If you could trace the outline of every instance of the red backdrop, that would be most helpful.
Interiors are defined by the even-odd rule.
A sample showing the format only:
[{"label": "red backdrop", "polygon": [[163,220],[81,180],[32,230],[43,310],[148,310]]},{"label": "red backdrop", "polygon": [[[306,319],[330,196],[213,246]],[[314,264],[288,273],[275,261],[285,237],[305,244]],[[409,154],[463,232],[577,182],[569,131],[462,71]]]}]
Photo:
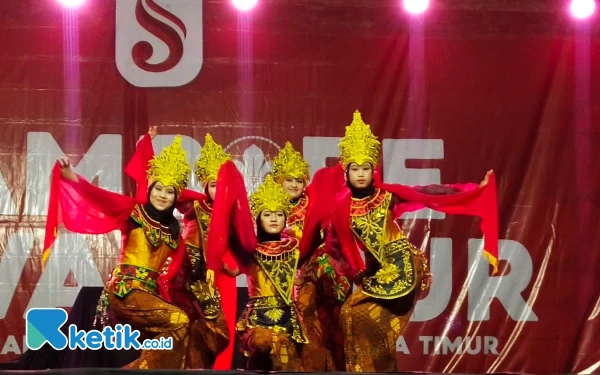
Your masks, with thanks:
[{"label": "red backdrop", "polygon": [[[190,162],[194,161],[208,131],[234,155],[251,191],[269,169],[269,160],[288,139],[310,161],[313,171],[337,155],[336,141],[358,108],[382,142],[385,180],[410,184],[427,183],[479,182],[490,168],[497,173],[500,222],[500,275],[491,277],[481,252],[478,222],[468,217],[422,215],[405,220],[406,233],[430,256],[435,285],[420,300],[415,315],[398,343],[400,371],[545,373],[597,371],[600,364],[600,348],[592,335],[600,329],[600,238],[594,220],[600,212],[600,158],[594,148],[600,140],[600,45],[597,19],[579,26],[561,9],[535,12],[544,2],[531,2],[526,9],[512,9],[509,1],[470,8],[469,2],[441,3],[421,20],[408,19],[393,1],[264,1],[249,15],[241,16],[225,1],[139,0],[137,11],[124,0],[112,1],[91,0],[83,7],[67,13],[53,0],[31,0],[0,3],[0,292],[0,361],[10,360],[23,352],[24,312],[31,307],[71,306],[81,285],[99,285],[118,258],[118,237],[114,234],[89,237],[61,234],[48,268],[42,272],[40,262],[50,169],[55,158],[66,153],[77,166],[77,171],[107,189],[129,193],[133,182],[122,174],[122,167],[132,154],[137,139],[151,125],[159,126],[155,147],[166,145],[175,133],[185,135]],[[147,45],[132,46],[144,38],[169,58],[157,67],[132,63],[152,54]]]}]

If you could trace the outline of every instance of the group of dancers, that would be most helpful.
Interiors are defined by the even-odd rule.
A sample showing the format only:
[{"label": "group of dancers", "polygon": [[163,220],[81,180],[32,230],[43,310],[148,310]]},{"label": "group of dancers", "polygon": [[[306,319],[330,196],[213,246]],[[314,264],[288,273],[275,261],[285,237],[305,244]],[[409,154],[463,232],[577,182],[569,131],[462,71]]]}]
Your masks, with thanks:
[{"label": "group of dancers", "polygon": [[[309,165],[288,141],[272,163],[272,171],[249,198],[243,178],[229,154],[208,134],[195,166],[196,177],[203,187],[202,193],[187,188],[191,171],[179,136],[156,156],[151,143],[157,128],[153,128],[138,141],[136,152],[124,171],[137,182],[136,195],[131,197],[103,190],[74,173],[67,158],[60,158],[53,169],[43,263],[47,260],[59,226],[81,234],[104,234],[119,229],[123,235],[119,264],[111,271],[98,305],[97,323],[102,325],[127,324],[142,333],[142,338],[172,338],[172,350],[142,350],[138,359],[125,367],[141,369],[230,369],[235,336],[239,335],[248,370],[324,372],[329,371],[372,372],[397,371],[396,344],[413,311],[419,290],[427,289],[431,280],[425,255],[410,242],[397,223],[403,213],[427,207],[450,214],[479,216],[486,244],[493,247],[498,238],[494,227],[495,183],[490,184],[490,171],[481,184],[410,186],[383,183],[378,165],[380,144],[357,110],[341,141],[339,166],[321,168],[310,178]],[[238,320],[236,308],[236,277],[242,273],[247,277],[249,301]],[[184,215],[183,229],[174,214],[175,208]]]}]

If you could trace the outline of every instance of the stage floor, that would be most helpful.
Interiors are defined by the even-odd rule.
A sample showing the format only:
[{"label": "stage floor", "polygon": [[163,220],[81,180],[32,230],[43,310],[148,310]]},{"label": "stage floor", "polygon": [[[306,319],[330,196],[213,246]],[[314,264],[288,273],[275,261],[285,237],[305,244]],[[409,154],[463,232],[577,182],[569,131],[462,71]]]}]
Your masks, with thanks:
[{"label": "stage floor", "polygon": [[[185,375],[193,374],[212,375],[210,374],[227,375],[246,375],[254,373],[259,374],[264,374],[264,372],[259,372],[239,370],[222,371],[208,370],[132,370],[112,369],[108,368],[104,369],[100,368],[82,368],[78,369],[61,369],[39,370],[0,370],[0,374],[5,375],[41,374],[56,375],[108,375],[129,374],[136,373],[151,374],[155,373],[160,374],[187,374]],[[330,372],[326,373],[309,373],[312,374],[326,375],[335,374],[346,374],[348,373],[336,372]],[[397,374],[415,374],[413,373],[394,373]],[[303,374],[303,372],[298,372],[297,374]],[[370,373],[362,373],[366,375]]]}]

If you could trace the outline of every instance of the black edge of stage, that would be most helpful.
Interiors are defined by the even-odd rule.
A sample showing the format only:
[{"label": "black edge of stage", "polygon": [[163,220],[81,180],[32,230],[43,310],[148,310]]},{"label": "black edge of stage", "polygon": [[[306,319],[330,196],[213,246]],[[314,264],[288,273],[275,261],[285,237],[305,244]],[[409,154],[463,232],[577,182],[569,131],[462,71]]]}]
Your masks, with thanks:
[{"label": "black edge of stage", "polygon": [[[60,369],[38,370],[0,370],[0,374],[5,375],[45,374],[52,375],[110,375],[143,373],[144,374],[191,374],[214,375],[232,375],[267,374],[267,372],[260,372],[240,370],[235,371],[233,370],[220,371],[212,370],[131,370],[107,368],[80,368],[76,369]],[[294,374],[335,375],[348,374],[341,372],[315,373],[307,372],[295,372]],[[397,372],[393,374],[420,374],[422,373],[401,372]],[[361,373],[365,375],[376,375],[380,373]],[[291,374],[293,373],[289,373],[282,372],[278,374]]]},{"label": "black edge of stage", "polygon": [[[260,372],[240,370],[229,370],[225,371],[207,370],[132,370],[105,368],[79,368],[75,369],[61,369],[39,370],[0,370],[0,374],[5,375],[47,374],[51,375],[106,375],[131,374],[139,373],[142,374],[173,374],[171,375],[184,374],[221,375],[233,375],[266,374],[266,372]],[[290,373],[282,372],[278,374],[303,374],[326,375],[337,375],[348,374],[343,372],[329,372],[325,373],[311,372],[300,372]],[[441,375],[443,374],[416,372],[395,372],[392,374],[422,374]],[[384,373],[361,373],[365,375],[376,375]],[[496,375],[516,375],[515,373],[511,374],[497,373],[493,373]],[[457,375],[474,375],[472,374],[454,374]]]},{"label": "black edge of stage", "polygon": [[[107,375],[130,374],[140,373],[147,374],[182,374],[225,375],[258,374],[268,374],[265,372],[260,372],[240,370],[236,371],[229,370],[225,371],[205,370],[131,370],[104,368],[79,368],[77,369],[65,369],[43,370],[0,370],[0,374],[7,375],[11,374],[15,375],[34,374],[63,375]],[[334,374],[345,374],[342,372],[330,372],[326,373],[310,372],[298,372],[290,373],[282,372],[278,374],[313,374],[317,375]],[[393,374],[414,374],[412,373],[399,373],[397,372]],[[367,375],[371,374],[375,375],[377,373],[363,373]]]}]

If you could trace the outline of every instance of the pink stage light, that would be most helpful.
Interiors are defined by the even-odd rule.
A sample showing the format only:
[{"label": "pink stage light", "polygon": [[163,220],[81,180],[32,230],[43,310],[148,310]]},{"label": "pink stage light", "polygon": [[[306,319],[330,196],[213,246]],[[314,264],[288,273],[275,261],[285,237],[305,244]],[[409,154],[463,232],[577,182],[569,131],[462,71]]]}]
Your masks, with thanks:
[{"label": "pink stage light", "polygon": [[425,12],[428,8],[430,4],[430,0],[403,0],[403,4],[404,8],[408,13],[415,14],[421,14]]},{"label": "pink stage light", "polygon": [[58,0],[59,3],[65,7],[70,8],[75,8],[80,6],[84,4],[85,2],[85,0]]},{"label": "pink stage light", "polygon": [[570,6],[570,11],[573,17],[580,19],[589,18],[595,11],[596,5],[594,0],[572,0]]},{"label": "pink stage light", "polygon": [[232,0],[233,5],[239,10],[242,11],[248,11],[252,9],[257,5],[258,1],[259,0]]}]

